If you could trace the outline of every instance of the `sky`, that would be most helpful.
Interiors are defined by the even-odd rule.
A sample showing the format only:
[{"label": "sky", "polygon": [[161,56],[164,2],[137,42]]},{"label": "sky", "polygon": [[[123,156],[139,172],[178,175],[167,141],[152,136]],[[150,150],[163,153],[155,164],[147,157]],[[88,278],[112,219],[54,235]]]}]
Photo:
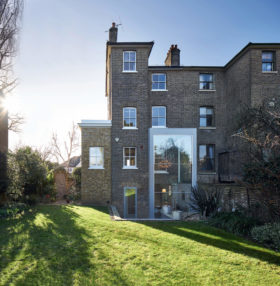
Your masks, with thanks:
[{"label": "sky", "polygon": [[10,113],[20,112],[26,119],[20,134],[10,133],[9,144],[10,150],[23,144],[38,148],[48,145],[53,132],[57,133],[60,140],[64,140],[73,122],[76,124],[83,119],[107,119],[105,91],[105,57],[108,32],[112,22],[120,23],[117,41],[155,41],[149,61],[149,65],[163,65],[168,50],[171,44],[177,44],[181,51],[181,65],[224,65],[249,42],[280,42],[280,0],[274,0],[167,0],[117,0],[25,0],[18,46],[18,54],[14,62],[14,71],[19,83],[9,100]]}]

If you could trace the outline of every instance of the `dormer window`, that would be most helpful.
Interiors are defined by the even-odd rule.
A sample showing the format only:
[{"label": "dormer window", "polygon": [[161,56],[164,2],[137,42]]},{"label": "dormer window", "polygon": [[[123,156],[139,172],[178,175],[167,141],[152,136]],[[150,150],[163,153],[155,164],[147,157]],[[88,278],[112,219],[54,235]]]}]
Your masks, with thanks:
[{"label": "dormer window", "polygon": [[123,71],[126,72],[135,72],[136,70],[136,51],[124,51],[123,54]]},{"label": "dormer window", "polygon": [[264,72],[268,72],[275,71],[275,52],[271,51],[266,51],[262,52],[262,71]]}]

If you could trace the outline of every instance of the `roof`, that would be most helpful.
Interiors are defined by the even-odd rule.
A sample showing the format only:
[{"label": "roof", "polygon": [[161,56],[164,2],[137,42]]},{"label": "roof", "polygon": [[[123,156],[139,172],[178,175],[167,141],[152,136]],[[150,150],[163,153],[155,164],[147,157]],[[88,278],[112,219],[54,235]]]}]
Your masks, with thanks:
[{"label": "roof", "polygon": [[[77,166],[80,162],[81,160],[81,156],[75,156],[71,158],[70,158],[69,162],[69,166],[67,167],[71,167],[73,168]],[[61,166],[66,167],[68,162],[67,161],[63,163],[62,162]]]}]

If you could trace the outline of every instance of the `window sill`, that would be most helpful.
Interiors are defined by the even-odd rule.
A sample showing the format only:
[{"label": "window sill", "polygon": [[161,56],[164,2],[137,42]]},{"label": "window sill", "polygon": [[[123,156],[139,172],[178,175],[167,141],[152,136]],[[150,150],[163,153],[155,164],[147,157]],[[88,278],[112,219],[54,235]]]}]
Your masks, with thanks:
[{"label": "window sill", "polygon": [[278,71],[262,71],[262,73],[267,74],[278,74]]},{"label": "window sill", "polygon": [[197,174],[202,175],[215,175],[218,173],[214,172],[208,171],[210,172],[200,172]]},{"label": "window sill", "polygon": [[87,169],[92,170],[104,170],[104,167],[90,167]]},{"label": "window sill", "polygon": [[166,89],[152,89],[151,92],[155,92],[160,91],[158,92],[165,91],[169,91]]},{"label": "window sill", "polygon": [[197,91],[202,92],[216,92],[216,89],[200,89]]},{"label": "window sill", "polygon": [[167,171],[154,171],[155,174],[169,174],[169,172]]},{"label": "window sill", "polygon": [[138,130],[138,128],[136,127],[124,127],[121,129],[126,130]]},{"label": "window sill", "polygon": [[165,126],[152,126],[152,128],[168,128]]},{"label": "window sill", "polygon": [[122,73],[138,73],[138,71],[134,70],[136,71],[129,71],[123,70]]},{"label": "window sill", "polygon": [[210,127],[212,126],[205,127],[201,127],[203,126],[199,127],[199,129],[204,130],[214,130],[217,128],[215,127]]},{"label": "window sill", "polygon": [[136,170],[139,168],[135,167],[124,167],[121,169],[126,170]]}]

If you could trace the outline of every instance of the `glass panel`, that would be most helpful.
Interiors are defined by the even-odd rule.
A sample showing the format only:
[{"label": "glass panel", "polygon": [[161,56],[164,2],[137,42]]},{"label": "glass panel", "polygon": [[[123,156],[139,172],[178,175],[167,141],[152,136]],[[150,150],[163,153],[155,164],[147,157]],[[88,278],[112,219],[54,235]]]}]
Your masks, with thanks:
[{"label": "glass panel", "polygon": [[135,62],[136,60],[136,52],[132,51],[131,53],[130,51],[130,62]]},{"label": "glass panel", "polygon": [[158,86],[160,87],[158,88],[163,90],[166,89],[166,86],[164,82],[159,82]]},{"label": "glass panel", "polygon": [[96,165],[99,166],[103,166],[103,158],[101,157],[96,157]]},{"label": "glass panel", "polygon": [[165,126],[165,118],[158,118],[158,126]]},{"label": "glass panel", "polygon": [[202,127],[206,127],[206,118],[205,117],[201,117],[200,120],[200,126]]},{"label": "glass panel", "polygon": [[135,62],[131,62],[130,64],[129,62],[129,68],[131,71],[135,71],[136,69],[136,63]]},{"label": "glass panel", "polygon": [[124,154],[125,156],[129,156],[129,148],[125,148],[124,150]]},{"label": "glass panel", "polygon": [[125,157],[125,166],[130,166],[130,157]]},{"label": "glass panel", "polygon": [[165,107],[159,107],[158,109],[158,113],[160,117],[165,117],[165,113],[166,109]]},{"label": "glass panel", "polygon": [[95,152],[96,150],[95,154],[96,156],[101,157],[103,156],[103,148],[101,147],[95,147]]},{"label": "glass panel", "polygon": [[213,109],[211,108],[207,108],[206,111],[207,114],[212,115],[213,113]]},{"label": "glass panel", "polygon": [[262,54],[262,58],[263,62],[272,62],[273,60],[273,53],[271,52],[263,52]]},{"label": "glass panel", "polygon": [[130,166],[136,166],[136,164],[135,157],[130,157]]},{"label": "glass panel", "polygon": [[207,119],[206,123],[207,121],[207,126],[212,126],[213,125],[212,118],[213,118],[212,115],[207,115],[206,119]]},{"label": "glass panel", "polygon": [[129,117],[129,108],[124,108],[124,117],[127,118]]},{"label": "glass panel", "polygon": [[130,118],[136,118],[136,109],[134,108],[132,108],[128,111],[130,111]]},{"label": "glass panel", "polygon": [[130,125],[130,121],[128,119],[124,119],[124,127],[129,127]]},{"label": "glass panel", "polygon": [[159,74],[158,78],[160,82],[165,82],[166,80],[166,75],[164,74]]},{"label": "glass panel", "polygon": [[153,82],[152,84],[152,88],[153,90],[158,89],[158,83]]},{"label": "glass panel", "polygon": [[154,205],[155,217],[164,218],[172,218],[172,211],[178,210],[187,211],[188,207],[186,199],[190,197],[191,188],[192,178],[192,143],[191,136],[185,135],[154,135],[154,159],[155,157],[154,168],[155,172],[154,177]]},{"label": "glass panel", "polygon": [[130,156],[135,156],[135,148],[130,148]]},{"label": "glass panel", "polygon": [[211,74],[200,74],[200,81],[206,81],[211,82],[212,80],[213,75]]},{"label": "glass panel", "polygon": [[158,108],[156,107],[152,107],[152,117],[158,117]]},{"label": "glass panel", "polygon": [[154,82],[158,82],[158,74],[153,74],[152,77],[152,81]]},{"label": "glass panel", "polygon": [[124,52],[124,62],[128,62],[129,60],[129,52]]},{"label": "glass panel", "polygon": [[206,145],[200,145],[199,148],[199,158],[200,160],[205,158],[206,156]]},{"label": "glass panel", "polygon": [[130,122],[129,126],[132,127],[136,127],[136,119],[131,119]]},{"label": "glass panel", "polygon": [[125,191],[125,217],[128,218],[135,218],[136,216],[136,203],[135,205],[136,197],[136,189],[134,188],[126,188]]},{"label": "glass panel", "polygon": [[129,64],[130,63],[126,62],[124,64],[124,70],[127,71],[129,70]]},{"label": "glass panel", "polygon": [[158,126],[158,118],[152,118],[152,126]]}]

